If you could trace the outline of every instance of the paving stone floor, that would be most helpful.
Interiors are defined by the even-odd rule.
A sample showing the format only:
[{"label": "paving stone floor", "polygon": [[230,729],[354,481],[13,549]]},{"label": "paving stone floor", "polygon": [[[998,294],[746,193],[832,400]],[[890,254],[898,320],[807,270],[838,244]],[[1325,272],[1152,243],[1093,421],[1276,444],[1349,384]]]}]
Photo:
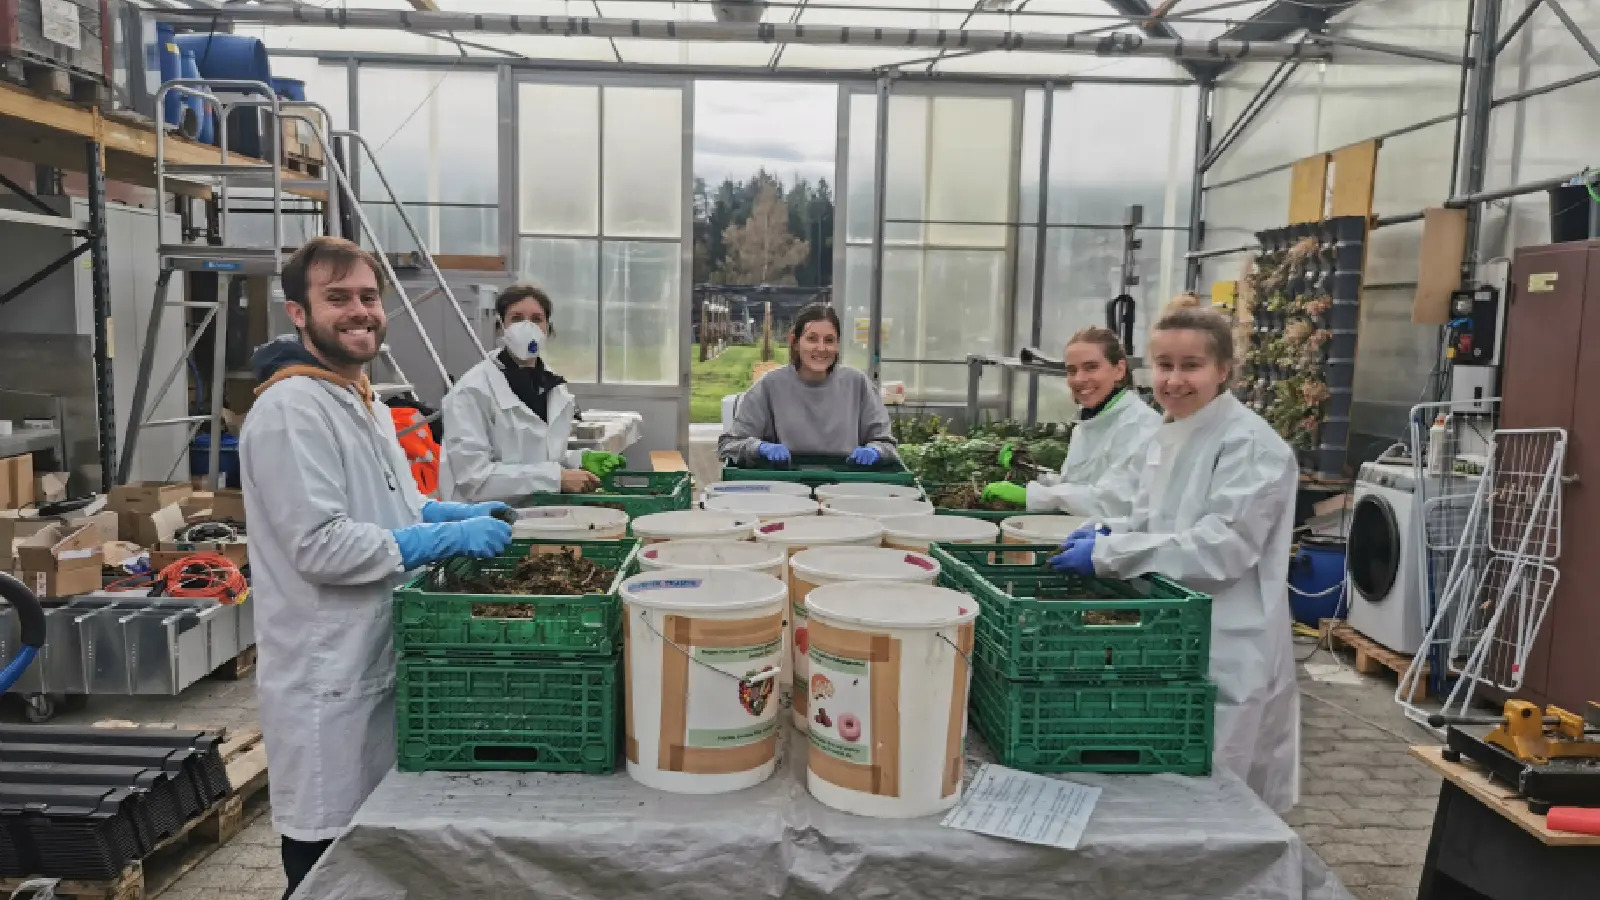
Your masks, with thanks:
[{"label": "paving stone floor", "polygon": [[[1406,755],[1407,745],[1428,742],[1428,733],[1406,720],[1393,703],[1393,677],[1364,677],[1356,684],[1319,683],[1302,672],[1302,801],[1286,820],[1337,872],[1358,900],[1413,899],[1427,844],[1440,779]],[[265,814],[162,895],[162,900],[278,900],[284,889],[276,836]],[[253,682],[202,681],[179,698],[101,699],[56,717],[59,724],[90,723],[104,719],[235,726],[254,725],[257,711]],[[1328,663],[1333,657],[1319,649],[1314,661]],[[1310,652],[1309,644],[1299,646],[1301,657]],[[15,709],[6,708],[4,718],[15,718]]]}]

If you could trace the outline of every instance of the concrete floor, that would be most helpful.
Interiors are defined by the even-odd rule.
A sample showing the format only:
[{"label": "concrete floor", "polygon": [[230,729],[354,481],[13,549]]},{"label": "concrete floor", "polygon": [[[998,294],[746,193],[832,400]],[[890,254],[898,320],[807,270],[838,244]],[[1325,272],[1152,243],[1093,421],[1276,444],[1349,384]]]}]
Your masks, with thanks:
[{"label": "concrete floor", "polygon": [[[1363,677],[1355,684],[1321,683],[1308,678],[1302,669],[1302,799],[1286,820],[1335,870],[1359,900],[1409,900],[1414,897],[1430,830],[1440,779],[1406,754],[1407,745],[1430,742],[1429,733],[1405,719],[1393,702],[1393,677]],[[266,815],[161,895],[164,900],[278,900],[284,889],[276,836]],[[200,725],[242,726],[255,724],[257,710],[252,682],[205,681],[178,698],[94,700],[87,708],[64,713],[55,720],[62,724],[85,724],[108,719]],[[1330,663],[1334,657],[1319,649],[1313,662]],[[1296,647],[1303,658],[1313,649],[1306,644]]]}]

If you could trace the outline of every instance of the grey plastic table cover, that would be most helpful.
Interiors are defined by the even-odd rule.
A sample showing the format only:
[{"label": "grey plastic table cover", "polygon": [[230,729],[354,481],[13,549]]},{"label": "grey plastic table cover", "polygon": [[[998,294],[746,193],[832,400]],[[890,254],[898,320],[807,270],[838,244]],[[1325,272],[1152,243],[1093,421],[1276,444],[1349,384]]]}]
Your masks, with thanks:
[{"label": "grey plastic table cover", "polygon": [[[1236,777],[1124,776],[1074,775],[1073,779],[1104,789],[1077,851],[1039,847],[941,827],[937,817],[909,820],[860,818],[835,811],[813,800],[805,788],[804,736],[794,733],[779,772],[758,787],[730,794],[699,796],[669,794],[642,787],[622,772],[607,776],[488,772],[407,774],[391,771],[296,895],[296,900],[457,900],[464,898],[563,900],[819,900],[825,898],[916,900],[1353,900],[1328,867]],[[969,741],[969,777],[986,754],[974,736]]]}]

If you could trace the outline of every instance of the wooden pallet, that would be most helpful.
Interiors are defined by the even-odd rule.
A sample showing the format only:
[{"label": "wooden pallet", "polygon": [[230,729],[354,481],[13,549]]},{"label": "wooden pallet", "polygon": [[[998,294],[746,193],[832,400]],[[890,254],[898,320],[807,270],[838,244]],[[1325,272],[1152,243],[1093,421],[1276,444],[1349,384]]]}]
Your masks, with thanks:
[{"label": "wooden pallet", "polygon": [[31,55],[22,54],[0,59],[0,69],[8,80],[21,85],[43,96],[65,99],[83,106],[105,106],[109,96],[105,78],[90,72]]},{"label": "wooden pallet", "polygon": [[257,648],[254,644],[243,650],[235,657],[216,669],[212,674],[215,678],[222,680],[241,680],[250,676],[255,669],[257,658]]},{"label": "wooden pallet", "polygon": [[[1323,639],[1331,649],[1349,648],[1355,652],[1355,672],[1364,675],[1375,675],[1385,670],[1392,672],[1399,680],[1411,665],[1414,656],[1391,650],[1362,634],[1341,620],[1324,619],[1320,622]],[[1427,699],[1429,663],[1424,662],[1419,679],[1413,690],[1412,702]]]},{"label": "wooden pallet", "polygon": [[[144,859],[134,863],[115,879],[61,880],[55,888],[55,896],[72,900],[153,900],[243,830],[267,808],[267,757],[260,730],[245,729],[229,734],[221,749],[231,787],[230,793],[204,813],[184,824],[177,832],[160,842]],[[0,896],[8,896],[30,878],[0,878]],[[109,727],[128,727],[134,723],[109,723]]]},{"label": "wooden pallet", "polygon": [[324,165],[322,160],[302,156],[293,153],[285,152],[283,164],[283,169],[296,172],[312,178],[321,178],[323,173]]}]

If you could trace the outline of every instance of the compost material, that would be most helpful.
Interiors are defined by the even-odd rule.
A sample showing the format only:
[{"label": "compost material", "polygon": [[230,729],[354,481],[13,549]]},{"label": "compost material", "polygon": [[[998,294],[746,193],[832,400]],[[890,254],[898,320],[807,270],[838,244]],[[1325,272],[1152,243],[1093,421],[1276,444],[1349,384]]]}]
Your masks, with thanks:
[{"label": "compost material", "polygon": [[[607,569],[580,555],[576,548],[563,548],[557,552],[533,552],[519,561],[512,571],[469,572],[444,572],[438,592],[529,596],[575,596],[607,592],[614,580],[617,570]],[[536,608],[535,604],[477,604],[472,611],[474,616],[504,618],[534,618]]]},{"label": "compost material", "polygon": [[997,500],[985,501],[981,499],[981,490],[978,486],[968,483],[943,486],[931,492],[928,498],[936,508],[945,509],[1001,511],[1013,511],[1022,509],[1016,505]]}]

